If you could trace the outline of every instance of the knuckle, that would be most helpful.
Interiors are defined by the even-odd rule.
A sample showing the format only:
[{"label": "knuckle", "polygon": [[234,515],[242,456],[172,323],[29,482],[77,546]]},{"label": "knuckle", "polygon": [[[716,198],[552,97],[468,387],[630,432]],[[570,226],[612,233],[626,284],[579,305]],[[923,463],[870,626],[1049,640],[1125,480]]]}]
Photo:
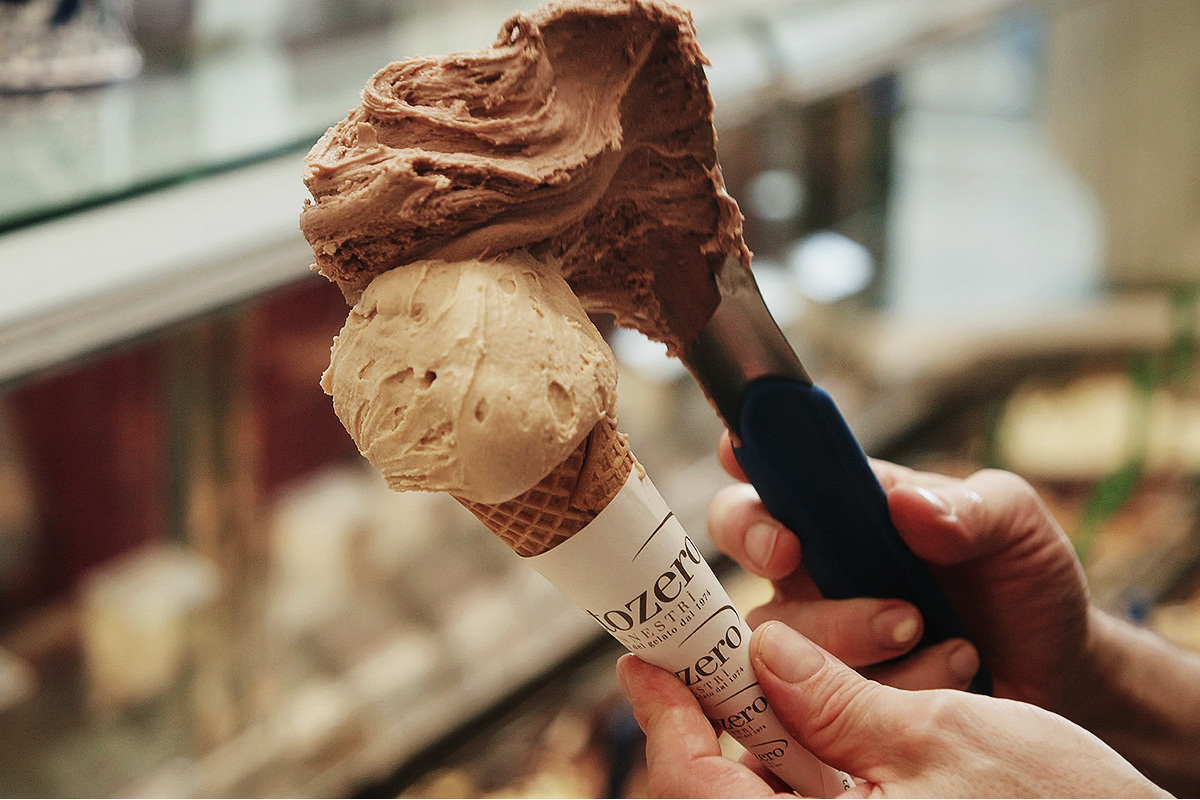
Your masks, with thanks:
[{"label": "knuckle", "polygon": [[867,720],[863,719],[865,711],[873,706],[872,695],[884,688],[872,681],[861,680],[848,683],[844,681],[822,693],[823,704],[807,726],[808,743],[817,750],[835,745],[845,738],[845,732],[859,727]]},{"label": "knuckle", "polygon": [[976,473],[969,478],[966,485],[971,499],[977,506],[990,506],[1011,519],[1017,520],[1032,521],[1046,513],[1045,507],[1037,491],[1026,479],[1012,472],[996,469],[985,469]]},{"label": "knuckle", "polygon": [[981,469],[972,475],[968,481],[974,483],[984,483],[993,487],[1000,488],[1011,494],[1033,494],[1033,487],[1022,477],[1005,469],[987,468],[989,469]]},{"label": "knuckle", "polygon": [[936,690],[927,693],[926,702],[922,704],[923,713],[913,713],[910,724],[905,727],[905,744],[915,752],[935,752],[957,738],[962,731],[970,726],[957,693],[947,690]]},{"label": "knuckle", "polygon": [[1024,478],[1010,471],[993,468],[987,468],[974,473],[969,480],[970,483],[982,484],[991,487],[994,492],[1014,498],[1019,503],[1033,503],[1040,504],[1038,494],[1032,485]]},{"label": "knuckle", "polygon": [[971,478],[985,493],[986,498],[976,495],[976,503],[995,505],[995,514],[1008,521],[1011,530],[1027,536],[1048,530],[1056,534],[1060,532],[1058,524],[1033,485],[1023,477],[1004,470],[990,469],[981,471]]}]

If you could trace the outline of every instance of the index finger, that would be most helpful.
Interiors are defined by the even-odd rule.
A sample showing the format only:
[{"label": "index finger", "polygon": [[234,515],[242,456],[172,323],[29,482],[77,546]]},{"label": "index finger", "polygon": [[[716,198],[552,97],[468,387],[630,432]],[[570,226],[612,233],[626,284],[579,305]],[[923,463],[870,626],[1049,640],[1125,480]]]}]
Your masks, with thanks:
[{"label": "index finger", "polygon": [[723,469],[732,477],[743,482],[749,482],[737,461],[734,452],[730,432],[726,429],[722,434],[718,447],[718,460]]},{"label": "index finger", "polygon": [[703,713],[696,699],[674,676],[627,653],[617,663],[618,676],[646,738],[646,760],[651,783],[651,796],[674,797],[764,797],[772,794],[771,788],[757,775],[743,766],[724,757],[713,725]]},{"label": "index finger", "polygon": [[752,574],[774,581],[784,580],[797,571],[801,561],[800,545],[798,539],[770,516],[754,489],[747,484],[730,484],[717,491],[710,502],[706,517],[706,525],[711,541],[723,552]]}]

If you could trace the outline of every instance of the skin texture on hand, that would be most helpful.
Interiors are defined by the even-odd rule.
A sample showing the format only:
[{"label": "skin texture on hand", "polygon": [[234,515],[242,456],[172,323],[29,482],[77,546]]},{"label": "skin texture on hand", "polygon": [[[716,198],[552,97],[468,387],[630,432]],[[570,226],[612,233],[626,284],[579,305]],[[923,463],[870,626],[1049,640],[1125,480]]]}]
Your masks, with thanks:
[{"label": "skin texture on hand", "polygon": [[[877,461],[872,464],[888,496],[889,508],[900,534],[918,555],[930,562],[980,650],[962,640],[910,653],[920,636],[920,615],[903,601],[863,599],[836,602],[824,600],[801,565],[798,539],[771,518],[751,487],[740,483],[720,491],[709,508],[709,531],[714,543],[747,570],[772,581],[776,597],[747,615],[752,625],[780,619],[870,679],[904,689],[965,688],[978,665],[980,651],[995,678],[996,696],[1036,704],[1088,728],[1163,787],[1191,797],[1200,785],[1200,764],[1194,755],[1200,744],[1200,656],[1182,651],[1090,606],[1084,574],[1063,531],[1026,481],[1008,473],[984,470],[962,481]],[[722,464],[733,477],[744,480],[726,436],[719,451]]]},{"label": "skin texture on hand", "polygon": [[[800,565],[799,541],[770,517],[749,486],[731,486],[715,497],[709,512],[710,535],[716,545],[749,571],[772,580],[777,593],[773,602],[749,615],[752,625],[771,618],[790,623],[850,665],[886,683],[906,688],[965,687],[981,655],[993,674],[996,696],[1030,702],[1061,713],[1066,685],[1081,671],[1089,633],[1089,606],[1085,577],[1068,538],[1027,482],[1009,473],[986,469],[963,480],[919,472],[882,461],[871,462],[888,496],[889,509],[899,533],[917,555],[928,562],[961,618],[978,653],[967,642],[951,641],[877,668],[872,666],[904,654],[919,638],[919,630],[905,641],[888,641],[887,630],[905,632],[913,628],[904,613],[919,621],[916,609],[898,600],[824,601]],[[726,437],[720,449],[721,462],[734,477],[742,478]]]},{"label": "skin texture on hand", "polygon": [[[1136,797],[1166,796],[1098,738],[1058,716],[1029,704],[948,690],[906,691],[865,679],[782,623],[772,622],[759,627],[750,641],[751,658],[762,687],[780,719],[798,741],[826,763],[855,775],[861,782],[846,797],[1023,797],[1027,796]],[[666,797],[776,797],[784,788],[758,770],[750,759],[738,763],[722,757],[716,733],[689,692],[671,674],[626,655],[618,664],[618,674],[646,736],[651,795]]]}]

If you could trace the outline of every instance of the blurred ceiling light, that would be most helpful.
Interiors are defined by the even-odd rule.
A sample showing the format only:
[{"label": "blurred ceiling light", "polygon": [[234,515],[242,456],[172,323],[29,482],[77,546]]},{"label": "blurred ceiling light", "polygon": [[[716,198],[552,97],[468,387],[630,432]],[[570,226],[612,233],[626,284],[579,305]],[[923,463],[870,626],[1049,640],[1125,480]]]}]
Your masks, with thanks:
[{"label": "blurred ceiling light", "polygon": [[875,261],[868,249],[861,244],[839,233],[827,230],[815,233],[797,243],[787,257],[788,270],[797,290],[809,299],[822,303],[832,303],[866,289],[875,272]]},{"label": "blurred ceiling light", "polygon": [[786,222],[794,219],[799,215],[805,200],[805,188],[801,177],[793,171],[778,169],[767,169],[759,172],[752,176],[746,188],[746,198],[751,213],[763,220],[770,222]]}]

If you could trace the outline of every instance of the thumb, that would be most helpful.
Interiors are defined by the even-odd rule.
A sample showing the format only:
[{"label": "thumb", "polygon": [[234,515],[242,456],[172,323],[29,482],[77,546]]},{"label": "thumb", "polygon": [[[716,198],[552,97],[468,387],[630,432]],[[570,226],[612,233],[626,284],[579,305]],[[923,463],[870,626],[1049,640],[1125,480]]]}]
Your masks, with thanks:
[{"label": "thumb", "polygon": [[980,471],[963,480],[930,479],[922,482],[914,475],[908,482],[895,482],[888,491],[889,510],[899,533],[918,555],[934,564],[951,565],[993,555],[1022,542],[1067,542],[1066,535],[1030,484],[1012,473],[990,469]]},{"label": "thumb", "polygon": [[776,715],[793,736],[822,762],[872,783],[879,783],[895,773],[888,767],[895,762],[896,747],[919,714],[915,695],[865,679],[785,624],[778,622],[768,622],[759,627],[751,638],[750,652],[758,679]]}]

